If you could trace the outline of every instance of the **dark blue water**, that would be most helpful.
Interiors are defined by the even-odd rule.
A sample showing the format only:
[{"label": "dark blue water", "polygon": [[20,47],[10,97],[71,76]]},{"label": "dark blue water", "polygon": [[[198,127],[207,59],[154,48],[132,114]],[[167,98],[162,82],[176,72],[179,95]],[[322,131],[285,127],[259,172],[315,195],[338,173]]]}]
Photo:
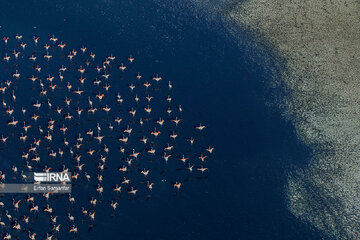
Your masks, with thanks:
[{"label": "dark blue water", "polygon": [[[30,35],[57,35],[68,44],[75,47],[86,46],[97,53],[120,55],[125,56],[132,54],[136,56],[137,64],[150,73],[158,73],[174,84],[174,96],[184,107],[184,118],[192,122],[202,121],[206,126],[206,136],[215,148],[215,158],[208,166],[210,170],[206,179],[192,182],[193,186],[189,187],[178,195],[154,195],[150,200],[129,201],[121,206],[117,215],[107,221],[96,221],[96,227],[91,232],[80,235],[80,239],[320,239],[319,235],[296,219],[287,211],[284,189],[288,170],[292,164],[302,164],[308,153],[306,148],[299,143],[292,127],[281,119],[279,112],[265,107],[265,96],[263,83],[270,80],[260,70],[253,68],[238,45],[223,35],[223,29],[213,27],[190,14],[178,13],[162,7],[149,0],[125,1],[13,1],[0,3],[0,36],[18,33]],[[188,9],[179,7],[182,12]]]}]

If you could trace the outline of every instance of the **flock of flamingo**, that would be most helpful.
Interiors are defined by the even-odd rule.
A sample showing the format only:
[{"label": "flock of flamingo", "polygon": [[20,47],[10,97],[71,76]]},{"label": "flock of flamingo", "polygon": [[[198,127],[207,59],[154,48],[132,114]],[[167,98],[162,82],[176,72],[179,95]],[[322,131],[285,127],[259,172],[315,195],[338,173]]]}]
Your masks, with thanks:
[{"label": "flock of flamingo", "polygon": [[[186,123],[181,105],[174,103],[172,82],[164,79],[158,74],[150,74],[146,76],[135,70],[136,60],[132,55],[119,59],[111,54],[101,60],[84,46],[75,50],[54,36],[47,39],[35,36],[27,42],[18,33],[15,37],[4,37],[0,77],[1,119],[0,124],[0,182],[5,183],[20,183],[25,182],[29,172],[72,172],[72,194],[49,193],[29,194],[4,194],[0,196],[0,236],[4,239],[53,239],[75,237],[81,237],[81,231],[88,231],[96,222],[96,210],[102,205],[115,213],[125,206],[121,199],[132,200],[143,197],[147,199],[165,186],[176,194],[185,189],[190,178],[206,178],[208,170],[207,162],[212,159],[214,148],[208,145],[204,136],[205,125]],[[87,227],[82,227],[85,221]]]}]

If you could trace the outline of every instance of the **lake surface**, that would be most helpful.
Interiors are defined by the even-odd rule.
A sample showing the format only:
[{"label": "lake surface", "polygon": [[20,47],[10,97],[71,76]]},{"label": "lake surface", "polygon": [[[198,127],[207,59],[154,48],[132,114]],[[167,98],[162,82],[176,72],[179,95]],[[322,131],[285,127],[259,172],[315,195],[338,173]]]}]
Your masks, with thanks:
[{"label": "lake surface", "polygon": [[208,163],[209,171],[206,179],[195,181],[178,195],[169,194],[155,195],[149,200],[141,199],[121,203],[117,216],[97,219],[96,227],[89,232],[79,235],[79,239],[253,239],[319,239],[320,235],[300,222],[287,211],[284,190],[288,169],[293,165],[304,164],[304,159],[308,159],[309,151],[296,138],[293,127],[282,120],[279,112],[275,109],[270,109],[265,106],[266,98],[263,83],[270,80],[246,58],[241,46],[224,35],[224,30],[218,25],[203,21],[194,15],[184,7],[179,6],[178,12],[149,0],[122,1],[20,1],[2,2],[0,15],[1,35],[14,35],[18,33],[30,36],[35,35],[50,36],[54,34],[71,46],[79,48],[84,45],[99,55],[127,56],[131,54],[136,57],[136,64],[149,74],[160,73],[164,79],[171,80],[174,86],[174,97],[184,107],[183,119],[191,123],[203,122],[206,126],[206,138],[215,148],[214,159]]}]

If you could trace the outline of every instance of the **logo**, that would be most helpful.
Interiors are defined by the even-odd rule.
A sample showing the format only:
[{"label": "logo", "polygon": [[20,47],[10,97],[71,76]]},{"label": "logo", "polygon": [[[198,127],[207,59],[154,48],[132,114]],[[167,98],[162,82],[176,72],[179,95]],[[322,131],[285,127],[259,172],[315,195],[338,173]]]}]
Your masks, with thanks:
[{"label": "logo", "polygon": [[34,172],[34,181],[39,182],[70,182],[71,176],[69,172],[63,172],[65,173],[60,172],[56,172],[46,173],[42,172],[38,173],[39,172]]}]

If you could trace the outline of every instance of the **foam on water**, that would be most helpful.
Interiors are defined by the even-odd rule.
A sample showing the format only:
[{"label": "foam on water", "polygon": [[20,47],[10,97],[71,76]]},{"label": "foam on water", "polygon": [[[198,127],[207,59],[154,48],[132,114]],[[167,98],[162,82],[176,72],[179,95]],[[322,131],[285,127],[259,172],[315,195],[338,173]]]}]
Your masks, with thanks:
[{"label": "foam on water", "polygon": [[296,216],[336,239],[357,239],[360,234],[360,204],[359,200],[360,170],[359,156],[360,129],[359,117],[360,89],[358,83],[358,78],[360,71],[360,63],[358,53],[360,49],[358,42],[360,38],[360,14],[359,1],[309,1],[293,0],[285,2],[274,0],[266,0],[256,1],[250,0],[239,4],[230,11],[228,17],[233,20],[243,28],[248,29],[258,37],[259,42],[265,42],[275,49],[279,65],[284,64],[285,68],[275,82],[285,83],[285,90],[289,93],[284,102],[284,117],[291,119],[301,140],[313,149],[311,159],[306,169],[297,169],[289,174],[287,190],[288,206],[291,212]]}]

